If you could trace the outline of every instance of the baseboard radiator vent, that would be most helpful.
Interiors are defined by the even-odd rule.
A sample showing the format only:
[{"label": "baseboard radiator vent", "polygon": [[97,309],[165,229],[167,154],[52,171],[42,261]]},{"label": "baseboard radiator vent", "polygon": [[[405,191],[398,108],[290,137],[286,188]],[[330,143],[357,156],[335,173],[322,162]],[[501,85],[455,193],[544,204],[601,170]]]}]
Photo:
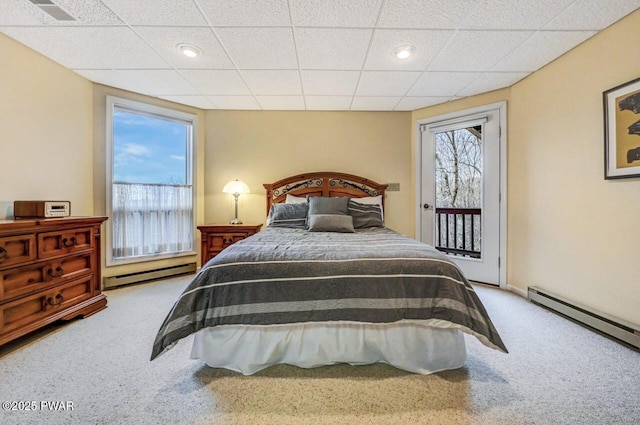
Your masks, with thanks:
[{"label": "baseboard radiator vent", "polygon": [[197,263],[188,263],[188,264],[173,266],[157,269],[108,277],[104,277],[104,289],[107,289],[123,285],[142,282],[196,272]]},{"label": "baseboard radiator vent", "polygon": [[592,329],[608,336],[630,347],[640,350],[640,327],[629,322],[595,310],[552,293],[546,290],[534,286],[528,288],[528,296],[529,300],[536,304],[543,306]]}]

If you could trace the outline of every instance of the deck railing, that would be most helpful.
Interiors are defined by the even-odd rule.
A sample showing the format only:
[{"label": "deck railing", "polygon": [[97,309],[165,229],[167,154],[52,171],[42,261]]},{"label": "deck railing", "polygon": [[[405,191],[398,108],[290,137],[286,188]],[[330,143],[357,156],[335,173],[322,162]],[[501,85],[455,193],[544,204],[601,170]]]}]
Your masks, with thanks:
[{"label": "deck railing", "polygon": [[481,258],[481,208],[436,208],[436,249],[446,253],[450,254],[475,258]]}]

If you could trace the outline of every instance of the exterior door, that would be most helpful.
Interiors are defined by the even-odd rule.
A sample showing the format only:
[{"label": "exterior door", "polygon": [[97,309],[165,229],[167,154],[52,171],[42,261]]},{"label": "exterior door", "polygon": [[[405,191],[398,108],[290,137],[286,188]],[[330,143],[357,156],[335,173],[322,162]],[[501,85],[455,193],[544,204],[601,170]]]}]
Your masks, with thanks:
[{"label": "exterior door", "polygon": [[463,271],[469,280],[497,285],[501,284],[501,162],[501,112],[499,108],[443,117],[420,125],[421,143],[421,172],[420,239],[448,255]]}]

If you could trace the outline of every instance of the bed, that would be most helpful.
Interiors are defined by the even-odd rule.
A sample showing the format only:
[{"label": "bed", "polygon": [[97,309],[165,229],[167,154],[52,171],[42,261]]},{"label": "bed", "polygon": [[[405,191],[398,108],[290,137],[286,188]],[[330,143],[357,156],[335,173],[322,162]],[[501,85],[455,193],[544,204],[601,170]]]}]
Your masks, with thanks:
[{"label": "bed", "polygon": [[248,375],[278,363],[308,368],[339,363],[358,365],[383,362],[406,371],[423,374],[462,367],[466,359],[464,333],[472,335],[488,347],[507,353],[506,348],[475,291],[457,266],[435,248],[383,227],[385,185],[355,175],[323,172],[296,175],[266,185],[268,226],[261,232],[232,245],[206,263],[177,300],[158,331],[152,350],[151,361],[186,337],[195,334],[190,358],[204,360],[209,366],[229,369]]}]

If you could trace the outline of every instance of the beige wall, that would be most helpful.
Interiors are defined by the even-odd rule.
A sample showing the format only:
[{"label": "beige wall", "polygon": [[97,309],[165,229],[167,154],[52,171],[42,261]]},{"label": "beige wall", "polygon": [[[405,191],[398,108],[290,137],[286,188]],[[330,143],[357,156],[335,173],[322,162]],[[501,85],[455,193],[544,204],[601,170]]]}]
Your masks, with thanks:
[{"label": "beige wall", "polygon": [[222,193],[223,186],[229,181],[237,178],[248,184],[253,193],[239,197],[239,217],[246,223],[263,223],[266,215],[265,191],[262,184],[300,173],[318,171],[338,171],[359,175],[381,183],[400,183],[400,192],[388,192],[385,214],[386,225],[400,232],[410,234],[413,230],[411,199],[411,114],[407,112],[379,112],[261,111],[206,111],[205,188],[206,192],[205,222],[227,223],[234,215],[232,196]]},{"label": "beige wall", "polygon": [[539,286],[590,307],[640,325],[640,280],[637,265],[640,258],[640,228],[637,224],[640,216],[640,178],[606,182],[603,177],[604,150],[602,92],[640,76],[640,10],[631,15],[510,88],[412,112],[413,126],[417,120],[503,100],[507,100],[508,142],[508,245],[507,284],[524,291],[530,286]]},{"label": "beige wall", "polygon": [[[540,286],[587,305],[635,323],[640,323],[640,281],[636,267],[640,253],[640,228],[637,223],[640,212],[640,178],[609,181],[603,179],[603,131],[602,92],[639,76],[640,62],[640,10],[509,89],[505,89],[410,113],[340,112],[202,111],[184,108],[199,115],[197,151],[198,223],[228,221],[233,215],[232,197],[221,193],[222,186],[234,177],[246,181],[254,193],[241,198],[240,217],[246,222],[264,222],[265,211],[263,183],[301,172],[334,170],[361,175],[383,183],[399,182],[402,191],[388,193],[387,225],[413,236],[415,207],[415,140],[416,120],[504,100],[508,106],[508,284],[524,290],[531,285]],[[14,199],[70,199],[74,215],[104,214],[104,96],[108,93],[164,104],[159,100],[95,85],[1,34],[3,61],[0,72],[0,166],[5,176],[0,182],[0,218],[11,217]],[[113,270],[105,270],[105,275],[115,274]]]},{"label": "beige wall", "polygon": [[640,274],[638,270],[640,255],[640,179],[604,180],[604,148],[602,92],[640,76],[640,10],[634,13],[513,87],[509,114],[509,283],[521,288],[536,285],[621,318],[640,324]]},{"label": "beige wall", "polygon": [[[204,111],[145,96],[94,84],[6,36],[0,34],[0,49],[3,61],[0,72],[0,169],[5,177],[0,180],[0,219],[13,218],[13,201],[20,199],[70,200],[72,215],[105,215],[105,131],[106,95],[109,94],[189,112],[197,115],[199,124],[196,128],[196,162],[197,216],[199,221],[204,215],[204,203],[200,201],[204,193]],[[104,268],[103,275],[108,276],[186,262],[184,257],[135,265]],[[200,261],[194,256],[191,261]]]},{"label": "beige wall", "polygon": [[94,213],[92,193],[93,189],[93,152],[92,143],[93,125],[91,109],[92,84],[85,79],[0,33],[1,64],[0,69],[0,168],[2,175],[0,182],[0,219],[13,217],[13,200],[27,199],[70,200],[73,215],[90,215]]}]

